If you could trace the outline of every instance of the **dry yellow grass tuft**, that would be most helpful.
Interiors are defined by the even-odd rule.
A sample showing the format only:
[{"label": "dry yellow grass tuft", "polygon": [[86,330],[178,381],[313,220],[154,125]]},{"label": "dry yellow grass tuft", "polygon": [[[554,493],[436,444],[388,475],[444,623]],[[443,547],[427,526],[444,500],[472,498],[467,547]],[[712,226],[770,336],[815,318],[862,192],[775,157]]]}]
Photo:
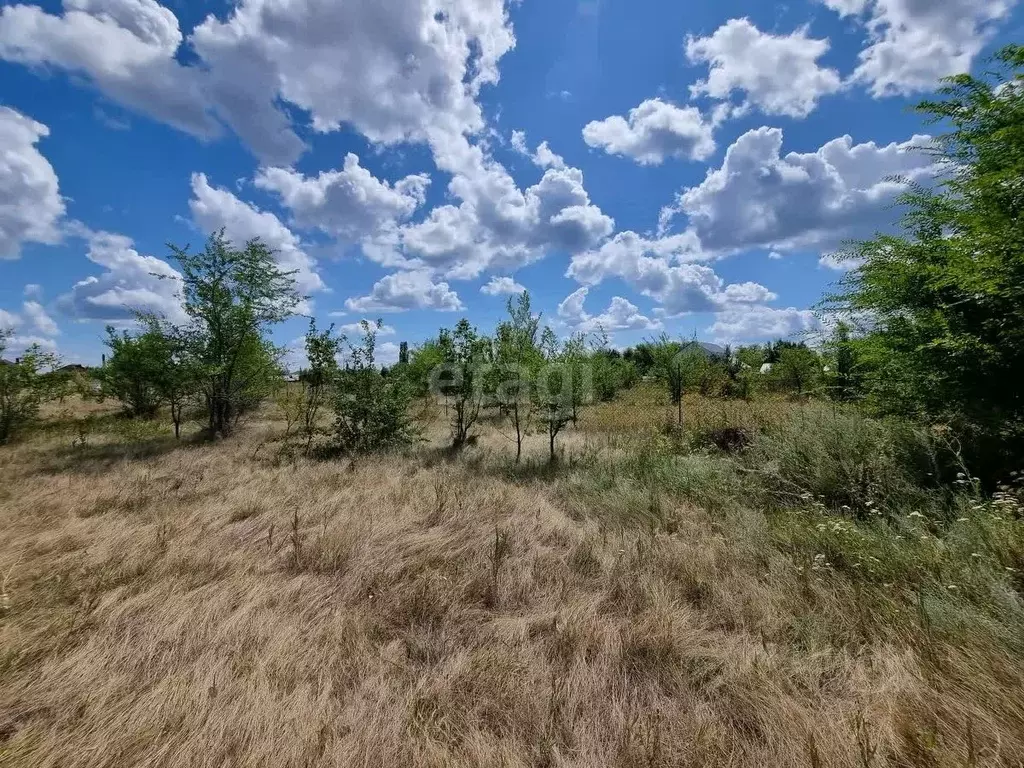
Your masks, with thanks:
[{"label": "dry yellow grass tuft", "polygon": [[[789,556],[774,545],[764,515],[740,508],[711,514],[669,493],[651,492],[661,524],[617,524],[595,511],[617,504],[617,496],[588,497],[584,463],[555,472],[508,472],[507,442],[492,433],[462,458],[447,460],[430,447],[359,463],[282,460],[263,441],[280,426],[264,424],[227,443],[178,445],[162,434],[131,443],[105,431],[72,448],[68,434],[45,434],[0,451],[0,764],[13,768],[109,766],[944,766],[1021,765],[1024,758],[1021,660],[980,642],[958,646],[923,642],[921,632],[859,615],[853,587],[838,579],[802,577]],[[568,433],[568,450],[615,453],[579,434]]]}]

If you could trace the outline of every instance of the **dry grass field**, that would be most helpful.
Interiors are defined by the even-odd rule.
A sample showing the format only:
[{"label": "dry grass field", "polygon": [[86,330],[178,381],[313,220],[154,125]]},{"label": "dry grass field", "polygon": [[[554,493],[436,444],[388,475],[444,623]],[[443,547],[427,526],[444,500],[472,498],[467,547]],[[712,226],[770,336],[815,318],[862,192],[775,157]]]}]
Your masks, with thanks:
[{"label": "dry grass field", "polygon": [[[527,462],[512,466],[513,445],[488,423],[478,444],[453,459],[439,449],[441,424],[432,425],[427,442],[400,454],[355,462],[310,460],[283,453],[272,409],[223,443],[175,442],[166,427],[121,421],[93,405],[90,421],[75,403],[52,408],[47,427],[0,452],[0,763],[4,768],[416,766],[648,766],[1024,766],[1024,534],[1016,495],[954,501],[954,517],[939,519],[927,500],[876,521],[869,510],[891,503],[898,491],[882,471],[863,479],[880,449],[868,440],[857,477],[866,484],[868,514],[840,514],[807,489],[795,489],[792,504],[769,502],[759,471],[811,488],[820,459],[784,453],[763,463],[676,444],[656,431],[666,409],[643,401],[641,389],[633,401],[592,407],[564,437],[561,463],[544,465],[545,437],[533,436]],[[794,404],[723,405],[688,400],[687,418],[714,424],[775,425],[777,442],[798,419],[842,418],[839,414],[798,416]],[[854,440],[857,422],[837,422],[838,440]],[[807,421],[794,426],[790,440],[810,431]]]}]

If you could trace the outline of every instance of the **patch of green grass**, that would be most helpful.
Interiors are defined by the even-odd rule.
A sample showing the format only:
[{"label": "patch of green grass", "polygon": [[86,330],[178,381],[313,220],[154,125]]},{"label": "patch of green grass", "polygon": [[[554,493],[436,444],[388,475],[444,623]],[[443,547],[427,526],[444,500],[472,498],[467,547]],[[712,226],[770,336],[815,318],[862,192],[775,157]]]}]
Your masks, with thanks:
[{"label": "patch of green grass", "polygon": [[944,467],[953,457],[945,454],[925,430],[905,423],[872,419],[851,408],[817,403],[810,403],[792,414],[792,418],[757,433],[743,461],[752,491],[763,491],[763,502],[778,507],[799,505],[813,498],[832,510],[867,517],[880,510],[896,514],[905,509],[940,509],[950,498],[939,489]]}]

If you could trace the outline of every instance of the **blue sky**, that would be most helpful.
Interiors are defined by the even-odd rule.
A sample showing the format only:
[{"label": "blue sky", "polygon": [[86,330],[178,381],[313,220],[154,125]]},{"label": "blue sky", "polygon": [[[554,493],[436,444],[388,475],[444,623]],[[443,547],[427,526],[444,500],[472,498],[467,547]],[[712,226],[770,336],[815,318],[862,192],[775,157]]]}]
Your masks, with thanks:
[{"label": "blue sky", "polygon": [[[782,5],[736,0],[521,0],[249,0],[161,5],[152,0],[69,0],[0,7],[0,325],[14,331],[10,352],[34,340],[72,360],[98,362],[105,324],[128,324],[134,309],[180,315],[168,243],[200,245],[210,231],[223,227],[235,241],[259,235],[278,250],[281,265],[294,270],[320,324],[382,317],[388,327],[381,353],[392,358],[401,339],[416,343],[464,315],[486,330],[503,314],[508,293],[526,287],[550,323],[561,332],[606,330],[619,347],[660,332],[736,343],[813,331],[813,305],[843,270],[832,255],[844,240],[892,228],[897,175],[926,183],[934,172],[921,148],[935,129],[909,110],[946,74],[983,68],[986,55],[1021,36],[1024,13],[1015,0],[797,0]],[[295,318],[275,333],[282,345],[300,337],[306,321]]]}]

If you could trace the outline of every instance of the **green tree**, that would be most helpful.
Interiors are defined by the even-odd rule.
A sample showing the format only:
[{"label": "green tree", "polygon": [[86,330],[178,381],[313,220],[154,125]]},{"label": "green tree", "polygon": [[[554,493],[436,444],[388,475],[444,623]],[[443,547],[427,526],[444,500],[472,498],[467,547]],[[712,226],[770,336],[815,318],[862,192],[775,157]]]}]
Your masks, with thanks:
[{"label": "green tree", "polygon": [[549,441],[549,454],[552,465],[556,460],[556,438],[569,422],[574,419],[575,399],[573,375],[575,363],[580,355],[582,341],[581,337],[571,337],[560,347],[557,337],[549,327],[545,327],[541,337],[540,347],[543,357],[543,363],[535,383],[534,394],[539,420],[545,425]]},{"label": "green tree", "polygon": [[748,401],[756,392],[762,377],[761,370],[766,361],[765,349],[758,345],[739,347],[735,353],[735,359],[737,364],[735,376],[737,396]]},{"label": "green tree", "polygon": [[779,353],[777,362],[773,364],[771,376],[777,387],[782,390],[792,392],[799,396],[807,395],[814,390],[820,379],[822,372],[822,365],[821,360],[817,354],[807,346],[786,346]]},{"label": "green tree", "polygon": [[496,383],[494,387],[497,402],[507,416],[514,431],[516,446],[516,463],[520,463],[523,441],[530,428],[535,412],[535,403],[532,391],[535,378],[543,362],[543,356],[538,345],[539,315],[533,316],[529,294],[524,291],[522,295],[508,300],[509,319],[498,324],[495,336],[495,367]]},{"label": "green tree", "polygon": [[585,404],[590,401],[593,395],[593,387],[591,361],[587,353],[586,336],[578,332],[566,339],[558,355],[558,362],[565,370],[568,389],[569,403],[571,410],[571,420],[574,428],[578,422],[580,408]]},{"label": "green tree", "polygon": [[400,375],[404,377],[413,396],[418,397],[424,397],[429,394],[435,371],[445,364],[445,352],[438,340],[428,340],[411,352],[408,364],[404,366],[399,366]]},{"label": "green tree", "polygon": [[801,342],[779,339],[773,343],[770,342],[765,345],[765,357],[767,362],[773,365],[777,363],[781,356],[782,352],[788,349],[803,348],[807,347],[806,342]]},{"label": "green tree", "polygon": [[318,331],[315,320],[311,319],[309,328],[305,337],[305,349],[308,365],[300,374],[302,427],[306,442],[307,454],[318,430],[320,412],[334,390],[339,372],[338,357],[345,339],[334,335],[334,325],[322,331]]},{"label": "green tree", "polygon": [[856,399],[860,392],[860,376],[857,363],[857,353],[855,344],[851,336],[851,326],[847,323],[839,322],[824,347],[828,362],[828,371],[826,377],[826,384],[830,398],[840,401],[851,401]]},{"label": "green tree", "polygon": [[652,372],[666,387],[671,403],[677,406],[677,426],[682,426],[683,420],[683,400],[686,372],[686,361],[680,344],[670,339],[664,332],[658,339],[646,343],[645,347],[649,351],[653,361]]},{"label": "green tree", "polygon": [[965,74],[945,79],[940,100],[921,103],[917,110],[951,129],[937,139],[932,151],[944,174],[935,188],[914,188],[900,199],[906,210],[902,234],[881,236],[851,245],[847,255],[860,260],[827,303],[828,308],[867,317],[873,329],[856,344],[864,360],[870,405],[884,412],[921,416],[962,426],[962,433],[976,433],[1002,444],[999,459],[1017,463],[1024,455],[1024,231],[1021,218],[1024,207],[1024,47],[1013,45],[1000,50],[994,60],[998,70],[980,79]]},{"label": "green tree", "polygon": [[602,329],[596,334],[589,360],[593,399],[603,402],[610,402],[623,389],[633,386],[638,378],[636,367],[616,350],[609,347],[608,335]]},{"label": "green tree", "polygon": [[728,384],[727,359],[711,355],[696,343],[690,343],[682,346],[678,361],[681,372],[683,389],[687,391],[694,391],[708,397],[722,395]]},{"label": "green tree", "polygon": [[638,377],[643,377],[652,375],[656,375],[657,362],[655,356],[654,343],[650,342],[642,342],[634,347],[625,350],[623,354],[624,360],[632,364]]},{"label": "green tree", "polygon": [[654,374],[668,389],[670,401],[676,406],[676,426],[683,426],[683,394],[687,391],[698,391],[704,395],[720,394],[728,377],[725,368],[724,361],[712,360],[709,354],[694,342],[684,344],[671,340],[667,334],[663,334],[654,341],[647,343],[654,357]]},{"label": "green tree", "polygon": [[166,404],[169,408],[176,438],[180,438],[180,429],[185,409],[196,397],[199,379],[197,367],[189,352],[186,339],[177,328],[152,315],[139,315],[142,331],[134,335],[108,327],[106,344],[110,351],[105,364],[97,373],[104,395],[112,396],[121,401],[127,413],[135,417],[154,418],[161,406]]},{"label": "green tree", "polygon": [[406,379],[395,376],[384,377],[375,362],[376,335],[381,323],[373,325],[362,320],[363,338],[359,344],[349,344],[349,351],[343,370],[338,371],[335,380],[334,402],[335,420],[335,450],[346,455],[359,455],[372,453],[411,443],[416,434],[408,414],[410,399]]},{"label": "green tree", "polygon": [[191,254],[187,249],[170,246],[182,269],[184,306],[191,322],[183,333],[200,375],[208,412],[208,427],[211,434],[229,435],[242,414],[251,409],[270,393],[280,378],[279,353],[265,337],[270,327],[292,315],[301,298],[296,291],[293,273],[281,272],[274,259],[274,252],[257,238],[249,241],[240,249],[233,246],[220,232],[210,237],[203,251]]},{"label": "green tree", "polygon": [[61,387],[59,380],[47,375],[58,367],[58,358],[54,354],[45,352],[37,345],[33,345],[14,361],[3,360],[9,334],[0,331],[0,405],[0,444],[5,444],[19,431],[27,427],[37,419],[40,406],[58,395]]},{"label": "green tree", "polygon": [[195,404],[199,389],[200,371],[188,348],[187,337],[183,335],[174,327],[163,323],[158,317],[143,318],[150,331],[159,335],[160,339],[157,349],[162,358],[162,364],[156,376],[157,393],[168,406],[174,428],[175,438],[180,440],[180,429],[186,408]]},{"label": "green tree", "polygon": [[108,325],[105,343],[109,350],[106,362],[98,373],[103,395],[119,400],[126,413],[133,417],[148,419],[155,418],[160,407],[166,399],[161,380],[165,375],[169,357],[169,351],[166,337],[159,328],[151,325],[142,332],[133,335],[126,331],[118,331]]},{"label": "green tree", "polygon": [[486,374],[485,367],[489,362],[490,343],[473,328],[467,319],[462,318],[451,333],[444,331],[439,335],[438,344],[442,353],[443,365],[434,372],[434,381],[437,388],[451,406],[450,423],[453,450],[459,450],[469,442],[473,428],[479,418],[485,400],[486,388]]}]

